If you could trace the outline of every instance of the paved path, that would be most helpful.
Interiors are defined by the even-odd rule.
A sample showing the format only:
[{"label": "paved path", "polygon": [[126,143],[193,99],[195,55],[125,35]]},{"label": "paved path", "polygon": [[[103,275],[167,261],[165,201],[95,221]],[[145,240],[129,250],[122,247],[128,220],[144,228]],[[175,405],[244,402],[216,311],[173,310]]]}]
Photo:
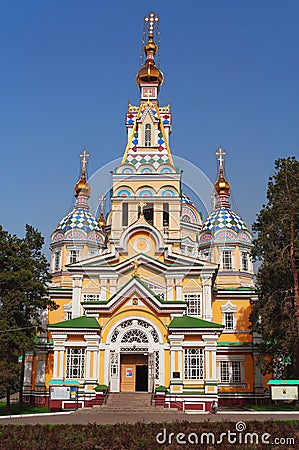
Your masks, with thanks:
[{"label": "paved path", "polygon": [[86,424],[90,423],[107,424],[125,423],[146,422],[146,423],[155,422],[160,423],[165,422],[182,421],[186,420],[190,422],[217,421],[231,421],[235,422],[242,421],[251,421],[256,420],[260,421],[273,420],[299,420],[299,412],[252,412],[242,411],[220,412],[214,415],[208,413],[194,414],[190,414],[171,412],[143,413],[105,413],[99,410],[91,408],[69,413],[50,414],[46,414],[35,416],[24,415],[24,417],[0,418],[0,424],[80,424]]}]

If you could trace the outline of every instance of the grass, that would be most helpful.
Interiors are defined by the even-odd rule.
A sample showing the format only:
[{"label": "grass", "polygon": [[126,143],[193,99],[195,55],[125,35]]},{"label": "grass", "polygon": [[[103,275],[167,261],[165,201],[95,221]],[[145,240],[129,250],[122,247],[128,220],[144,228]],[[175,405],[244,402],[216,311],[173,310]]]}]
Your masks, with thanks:
[{"label": "grass", "polygon": [[246,408],[249,408],[255,411],[299,411],[299,406],[293,403],[276,403],[278,404],[262,405],[245,405]]},{"label": "grass", "polygon": [[39,407],[31,405],[23,405],[23,407],[20,406],[19,403],[12,403],[11,406],[11,412],[7,414],[6,407],[6,402],[0,402],[0,416],[8,415],[29,414],[33,414],[48,413],[50,412],[48,407],[42,406]]}]

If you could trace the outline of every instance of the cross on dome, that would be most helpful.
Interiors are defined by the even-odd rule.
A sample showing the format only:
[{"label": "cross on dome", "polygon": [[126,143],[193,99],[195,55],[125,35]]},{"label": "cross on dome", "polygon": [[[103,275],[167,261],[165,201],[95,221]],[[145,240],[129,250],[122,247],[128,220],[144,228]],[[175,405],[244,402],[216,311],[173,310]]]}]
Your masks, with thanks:
[{"label": "cross on dome", "polygon": [[80,154],[82,166],[82,170],[85,171],[86,171],[87,162],[87,158],[91,157],[90,156],[90,155],[85,148],[81,154]]},{"label": "cross on dome", "polygon": [[219,168],[221,169],[223,168],[224,158],[226,154],[225,150],[222,149],[222,147],[218,147],[220,148],[216,151],[216,156],[218,156],[218,158],[217,158],[219,162]]},{"label": "cross on dome", "polygon": [[149,15],[144,17],[144,21],[148,24],[148,31],[152,33],[155,27],[155,23],[159,22],[160,19],[159,18],[154,12],[151,12],[148,14]]}]

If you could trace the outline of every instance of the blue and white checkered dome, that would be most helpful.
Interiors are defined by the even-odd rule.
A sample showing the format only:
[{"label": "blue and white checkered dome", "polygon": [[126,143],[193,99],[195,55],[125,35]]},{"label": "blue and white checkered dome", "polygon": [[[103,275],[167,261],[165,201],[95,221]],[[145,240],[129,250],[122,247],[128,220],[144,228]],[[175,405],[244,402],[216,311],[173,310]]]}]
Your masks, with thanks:
[{"label": "blue and white checkered dome", "polygon": [[227,208],[223,207],[216,209],[204,222],[202,227],[202,231],[210,231],[215,232],[222,229],[226,229],[233,230],[237,232],[242,230],[249,231],[247,226],[245,222],[234,212]]},{"label": "blue and white checkered dome", "polygon": [[194,204],[188,196],[184,193],[182,193],[182,202],[183,204],[187,204],[190,205],[195,206]]},{"label": "blue and white checkered dome", "polygon": [[81,208],[76,208],[60,221],[56,229],[57,230],[66,231],[72,229],[79,229],[88,232],[94,231],[101,232],[101,229],[96,219],[90,214],[88,210]]}]

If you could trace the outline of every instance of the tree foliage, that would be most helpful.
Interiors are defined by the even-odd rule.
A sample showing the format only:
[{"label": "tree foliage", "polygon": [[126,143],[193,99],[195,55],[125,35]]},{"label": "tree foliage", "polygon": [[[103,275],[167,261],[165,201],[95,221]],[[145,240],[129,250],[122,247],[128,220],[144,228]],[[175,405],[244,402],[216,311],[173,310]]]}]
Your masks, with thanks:
[{"label": "tree foliage", "polygon": [[259,292],[259,300],[254,306],[251,318],[253,326],[253,331],[260,333],[262,339],[260,347],[260,363],[264,373],[272,373],[275,378],[292,377],[298,377],[298,354],[299,338],[298,334],[299,302],[298,281],[299,259],[299,163],[293,156],[275,161],[276,172],[269,180],[267,194],[267,203],[260,212],[253,226],[256,236],[254,242],[253,256],[255,260],[260,260],[261,264],[257,276],[257,285]]},{"label": "tree foliage", "polygon": [[33,347],[37,329],[41,327],[40,318],[40,312],[48,307],[54,307],[47,297],[47,284],[50,280],[49,265],[42,251],[44,240],[40,233],[31,226],[26,225],[26,234],[24,238],[20,238],[7,232],[0,227],[0,381],[1,387],[5,389],[9,407],[9,398],[10,390],[18,383],[20,368],[19,357]]}]

